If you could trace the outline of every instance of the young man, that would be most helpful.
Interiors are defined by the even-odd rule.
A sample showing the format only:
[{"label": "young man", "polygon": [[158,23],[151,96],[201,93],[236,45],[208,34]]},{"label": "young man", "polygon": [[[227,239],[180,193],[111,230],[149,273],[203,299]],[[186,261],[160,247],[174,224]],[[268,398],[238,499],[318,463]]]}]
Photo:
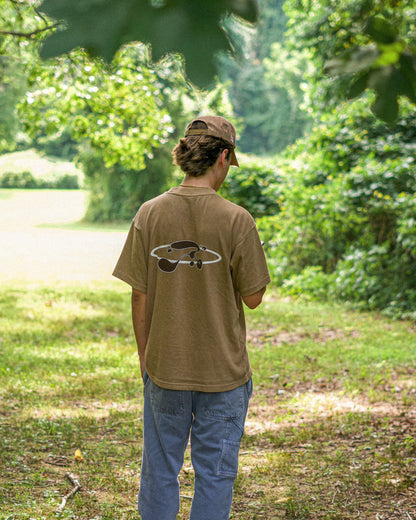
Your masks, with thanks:
[{"label": "young man", "polygon": [[123,251],[113,274],[132,286],[132,317],[144,384],[143,451],[139,506],[139,512],[143,520],[175,520],[179,510],[179,490],[178,475],[183,464],[185,450],[190,436],[192,461],[195,472],[195,489],[190,516],[191,520],[228,520],[232,499],[232,490],[238,467],[238,456],[248,405],[252,392],[251,372],[246,347],[243,302],[252,310],[259,305],[270,279],[263,251],[254,220],[246,210],[222,198],[217,192],[227,175],[230,165],[238,166],[235,150],[235,129],[226,119],[216,116],[204,116],[192,121],[186,128],[185,136],[173,150],[174,160],[186,174],[181,185],[143,204],[134,219]]}]

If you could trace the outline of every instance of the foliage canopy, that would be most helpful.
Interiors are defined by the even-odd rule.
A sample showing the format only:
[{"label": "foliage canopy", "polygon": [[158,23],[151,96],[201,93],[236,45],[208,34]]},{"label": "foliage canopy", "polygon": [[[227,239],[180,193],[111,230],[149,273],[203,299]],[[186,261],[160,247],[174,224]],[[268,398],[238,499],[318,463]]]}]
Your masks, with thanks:
[{"label": "foliage canopy", "polygon": [[[416,51],[414,36],[416,28],[416,0],[349,0],[341,3],[334,0],[285,0],[285,10],[289,21],[288,40],[293,48],[309,48],[317,69],[308,82],[312,88],[310,97],[322,112],[329,104],[334,106],[342,99],[359,96],[367,89],[374,91],[376,96],[372,108],[375,115],[389,124],[394,124],[399,116],[399,97],[407,97],[412,103],[416,103]],[[334,76],[336,80],[319,81],[323,70]]]},{"label": "foliage canopy", "polygon": [[[416,51],[413,40],[415,14],[416,10],[414,0],[350,0],[341,4],[333,0],[286,0],[285,7],[296,46],[308,44],[327,66],[327,70],[339,77],[342,94],[356,96],[368,88],[375,91],[376,99],[372,108],[376,116],[391,124],[398,118],[398,99],[403,96],[416,103]],[[110,60],[122,44],[136,40],[151,44],[153,54],[156,60],[168,52],[180,52],[185,56],[189,78],[205,85],[216,74],[213,57],[219,51],[230,50],[230,44],[219,24],[226,13],[231,13],[251,22],[257,19],[257,4],[255,0],[197,1],[174,0],[148,1],[126,0],[115,3],[110,0],[96,0],[87,4],[81,0],[69,3],[64,0],[43,0],[42,11],[52,18],[66,20],[70,30],[56,31],[45,43],[41,54],[46,57],[59,55],[77,47],[83,47],[93,54],[102,56]]]},{"label": "foliage canopy", "polygon": [[83,0],[43,0],[41,10],[52,18],[66,21],[69,29],[56,32],[46,41],[42,50],[42,56],[49,57],[67,53],[77,47],[84,48],[94,56],[101,56],[110,62],[120,46],[133,41],[139,41],[151,45],[153,58],[157,61],[168,53],[181,53],[186,57],[187,73],[191,80],[202,85],[210,83],[215,74],[214,54],[219,51],[231,51],[230,44],[220,26],[221,17],[231,13],[253,23],[257,16],[257,4],[255,0],[194,0],[190,2],[186,0],[120,0],[116,2],[109,0],[96,0],[87,3]]}]

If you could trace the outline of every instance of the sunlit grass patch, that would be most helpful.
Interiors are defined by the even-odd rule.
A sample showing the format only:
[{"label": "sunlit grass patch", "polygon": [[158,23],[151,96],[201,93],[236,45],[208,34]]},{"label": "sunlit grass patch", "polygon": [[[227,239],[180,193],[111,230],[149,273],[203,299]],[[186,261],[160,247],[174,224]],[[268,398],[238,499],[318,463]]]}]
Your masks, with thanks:
[{"label": "sunlit grass patch", "polygon": [[[306,389],[347,392],[351,395],[364,393],[373,400],[396,400],[397,395],[416,394],[416,388],[413,377],[416,365],[416,332],[412,323],[382,319],[375,314],[356,313],[336,304],[325,305],[314,302],[299,303],[291,300],[275,300],[271,296],[260,311],[253,313],[251,320],[252,329],[249,333],[250,352],[257,386],[274,386],[279,394],[302,392]],[[407,374],[402,383],[398,383]]]}]

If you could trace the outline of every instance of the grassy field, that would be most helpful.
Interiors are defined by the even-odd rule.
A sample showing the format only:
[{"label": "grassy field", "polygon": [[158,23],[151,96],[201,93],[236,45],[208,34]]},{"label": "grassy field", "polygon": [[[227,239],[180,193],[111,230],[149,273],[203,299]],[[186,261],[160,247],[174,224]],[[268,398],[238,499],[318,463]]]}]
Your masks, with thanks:
[{"label": "grassy field", "polygon": [[[0,192],[0,242],[0,273],[2,288],[0,295],[0,520],[46,520],[59,518],[83,520],[137,520],[136,503],[140,471],[142,426],[142,388],[130,319],[129,290],[109,275],[126,233],[120,229],[88,228],[75,221],[82,216],[82,194],[18,193],[4,190]],[[248,311],[249,344],[255,387],[242,448],[231,519],[235,520],[276,519],[375,520],[416,520],[416,324],[409,322],[395,322],[375,314],[358,313],[342,306],[281,298],[277,292],[268,291],[264,305],[254,311]],[[182,504],[179,520],[187,520],[192,492],[193,472],[188,452],[181,476]],[[75,488],[66,473],[73,474],[81,486],[60,511],[63,498]]]},{"label": "grassy field", "polygon": [[[407,322],[394,322],[369,314],[358,314],[341,307],[283,300],[270,291],[262,308],[248,314],[250,351],[256,391],[251,404],[241,455],[232,518],[241,520],[268,519],[416,519],[416,442],[415,371],[416,338],[414,325]],[[128,289],[97,284],[89,289],[74,285],[54,289],[46,286],[33,289],[6,287],[0,295],[0,315],[1,475],[0,479],[1,519],[53,519],[63,497],[74,487],[65,474],[74,474],[83,488],[69,499],[59,517],[86,520],[137,520],[136,499],[140,469],[142,424],[141,420],[142,398],[138,364],[130,323]],[[181,476],[183,498],[180,519],[188,518],[193,474],[188,454]],[[80,449],[82,460],[74,455]]]}]

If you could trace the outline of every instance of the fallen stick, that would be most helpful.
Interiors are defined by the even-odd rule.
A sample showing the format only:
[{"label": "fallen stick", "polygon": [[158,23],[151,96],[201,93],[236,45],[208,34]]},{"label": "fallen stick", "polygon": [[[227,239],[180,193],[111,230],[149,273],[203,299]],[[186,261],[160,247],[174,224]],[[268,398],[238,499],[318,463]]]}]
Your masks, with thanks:
[{"label": "fallen stick", "polygon": [[68,499],[70,498],[81,489],[81,486],[78,481],[73,474],[69,473],[65,473],[67,474],[65,475],[68,479],[74,486],[74,487],[68,494],[64,496],[60,505],[57,509],[56,513],[58,514],[62,512],[66,505]]}]

